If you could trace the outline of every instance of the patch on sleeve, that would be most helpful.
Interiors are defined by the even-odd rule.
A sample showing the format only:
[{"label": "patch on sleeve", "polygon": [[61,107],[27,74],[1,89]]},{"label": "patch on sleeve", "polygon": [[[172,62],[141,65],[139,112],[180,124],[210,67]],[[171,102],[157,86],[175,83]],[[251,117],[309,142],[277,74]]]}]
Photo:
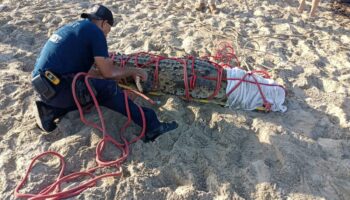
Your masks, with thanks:
[{"label": "patch on sleeve", "polygon": [[49,41],[53,42],[54,43],[59,43],[61,41],[62,37],[57,34],[53,34],[49,39]]}]

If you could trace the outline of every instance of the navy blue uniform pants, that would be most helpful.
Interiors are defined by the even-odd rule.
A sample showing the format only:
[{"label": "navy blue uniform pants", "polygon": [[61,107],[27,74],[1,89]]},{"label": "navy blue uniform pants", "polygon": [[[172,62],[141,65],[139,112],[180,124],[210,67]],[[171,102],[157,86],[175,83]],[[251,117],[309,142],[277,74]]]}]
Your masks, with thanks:
[{"label": "navy blue uniform pants", "polygon": [[[124,92],[117,86],[115,81],[111,80],[101,79],[90,79],[92,85],[95,89],[97,93],[96,96],[100,106],[104,106],[115,111],[127,116],[126,109]],[[73,77],[68,77],[66,78],[62,78],[61,83],[56,88],[57,93],[52,99],[44,101],[42,97],[43,102],[54,108],[55,116],[62,116],[68,112],[78,109],[77,108],[73,98],[71,86]],[[151,109],[146,107],[142,107],[145,115],[146,121],[146,131],[150,131],[160,126],[160,122],[157,117],[155,112]],[[132,119],[137,125],[142,126],[142,117],[140,111],[138,107],[132,100],[128,99],[128,102]]]}]

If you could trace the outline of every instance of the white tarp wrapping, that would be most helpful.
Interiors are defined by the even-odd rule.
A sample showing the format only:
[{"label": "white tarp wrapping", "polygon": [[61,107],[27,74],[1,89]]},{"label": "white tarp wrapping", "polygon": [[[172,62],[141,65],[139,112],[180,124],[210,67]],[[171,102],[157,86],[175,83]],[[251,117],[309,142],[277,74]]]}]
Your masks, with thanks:
[{"label": "white tarp wrapping", "polygon": [[[231,109],[235,109],[254,110],[259,107],[262,107],[264,102],[262,97],[256,84],[251,83],[243,81],[228,97],[227,104]],[[285,89],[277,85],[272,79],[266,79],[256,74],[248,75],[245,79],[249,81],[256,82],[252,76],[256,76],[255,77],[260,84],[262,91],[265,96],[266,100],[271,104],[271,111],[285,112],[288,109],[283,104],[285,100]],[[241,69],[237,68],[230,69],[225,69],[227,72],[227,78],[230,79],[230,78],[241,79],[247,72]],[[241,81],[237,80],[228,80],[227,82],[226,95]],[[270,84],[277,86],[270,86],[262,84]]]}]

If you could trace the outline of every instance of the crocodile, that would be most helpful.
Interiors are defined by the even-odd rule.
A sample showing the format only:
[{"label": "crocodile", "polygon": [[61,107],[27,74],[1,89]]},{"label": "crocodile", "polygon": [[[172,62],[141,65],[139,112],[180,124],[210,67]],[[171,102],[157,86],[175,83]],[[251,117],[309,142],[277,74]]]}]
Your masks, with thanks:
[{"label": "crocodile", "polygon": [[144,69],[147,73],[149,78],[144,82],[136,81],[137,88],[142,92],[147,93],[156,92],[184,97],[189,100],[199,100],[199,102],[208,102],[207,99],[210,99],[212,103],[228,106],[233,109],[258,110],[265,111],[276,111],[285,112],[288,108],[283,105],[286,94],[284,87],[276,83],[271,79],[267,79],[263,76],[259,76],[258,71],[248,72],[242,69],[235,67],[236,68],[223,67],[218,64],[207,59],[196,58],[191,56],[179,58],[171,58],[144,53],[127,55],[123,54],[117,54],[113,56],[116,67],[139,67]]},{"label": "crocodile", "polygon": [[[139,54],[135,54],[131,55],[119,54],[114,55],[114,61],[116,66],[123,67],[141,67],[148,73],[148,80],[144,82],[141,82],[141,86],[144,93],[155,92],[160,92],[166,94],[181,96],[186,96],[186,85],[184,73],[187,72],[187,84],[190,98],[201,99],[207,99],[208,97],[220,102],[226,102],[226,89],[227,81],[223,80],[226,76],[225,70],[222,70],[222,76],[220,82],[220,89],[218,89],[215,95],[213,95],[217,87],[218,68],[221,67],[210,61],[205,59],[188,57],[178,58],[170,58],[143,53]],[[155,73],[159,75],[156,81],[155,79]],[[191,87],[191,82],[194,83],[194,87]],[[157,72],[157,67],[158,66],[158,74]]]}]

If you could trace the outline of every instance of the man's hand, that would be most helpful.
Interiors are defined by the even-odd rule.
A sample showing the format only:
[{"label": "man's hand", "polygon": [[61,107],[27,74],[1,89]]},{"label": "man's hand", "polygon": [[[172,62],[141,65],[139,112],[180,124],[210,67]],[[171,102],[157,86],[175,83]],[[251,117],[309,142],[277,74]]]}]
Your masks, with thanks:
[{"label": "man's hand", "polygon": [[99,57],[95,57],[95,60],[96,66],[99,71],[104,78],[117,80],[118,82],[131,76],[136,82],[136,77],[140,77],[142,81],[146,81],[148,77],[147,73],[144,69],[132,67],[122,68],[118,68],[113,65],[113,61],[109,58]]}]

